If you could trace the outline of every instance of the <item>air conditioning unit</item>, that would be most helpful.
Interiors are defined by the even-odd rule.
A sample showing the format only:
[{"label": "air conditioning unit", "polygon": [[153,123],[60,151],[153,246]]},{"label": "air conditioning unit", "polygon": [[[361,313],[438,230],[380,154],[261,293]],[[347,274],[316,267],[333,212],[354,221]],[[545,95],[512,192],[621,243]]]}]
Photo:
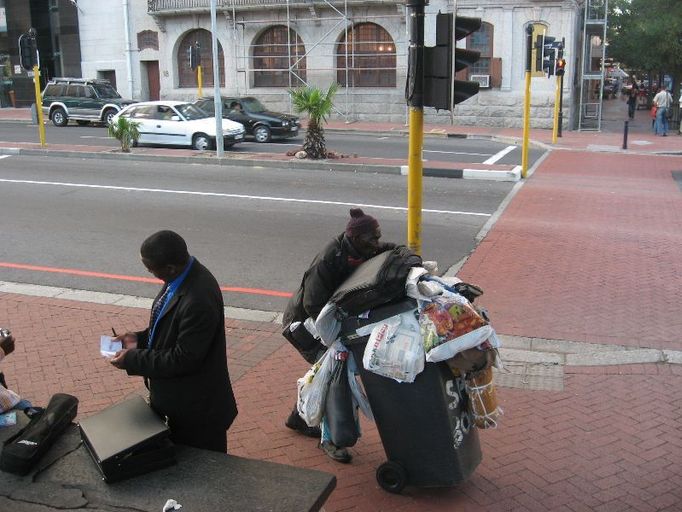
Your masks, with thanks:
[{"label": "air conditioning unit", "polygon": [[471,75],[470,78],[471,81],[475,81],[479,83],[480,84],[480,88],[490,88],[490,75]]}]

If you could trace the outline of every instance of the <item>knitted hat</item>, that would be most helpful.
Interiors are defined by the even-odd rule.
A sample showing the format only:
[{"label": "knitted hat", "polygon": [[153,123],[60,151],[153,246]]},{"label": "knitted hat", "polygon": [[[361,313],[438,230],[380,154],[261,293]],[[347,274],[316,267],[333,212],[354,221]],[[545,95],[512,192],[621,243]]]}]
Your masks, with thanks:
[{"label": "knitted hat", "polygon": [[359,208],[352,208],[350,211],[351,218],[346,227],[345,234],[350,237],[355,237],[367,233],[371,233],[379,228],[379,223],[374,217],[367,215]]}]

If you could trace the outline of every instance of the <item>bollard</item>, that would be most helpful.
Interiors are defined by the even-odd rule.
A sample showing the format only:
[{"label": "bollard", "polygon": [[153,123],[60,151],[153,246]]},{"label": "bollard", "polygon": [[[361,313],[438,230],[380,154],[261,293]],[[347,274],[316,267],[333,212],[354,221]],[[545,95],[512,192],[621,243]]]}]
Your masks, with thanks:
[{"label": "bollard", "polygon": [[623,150],[627,150],[627,144],[629,125],[629,121],[625,119],[624,124],[624,129],[623,144],[622,148]]}]

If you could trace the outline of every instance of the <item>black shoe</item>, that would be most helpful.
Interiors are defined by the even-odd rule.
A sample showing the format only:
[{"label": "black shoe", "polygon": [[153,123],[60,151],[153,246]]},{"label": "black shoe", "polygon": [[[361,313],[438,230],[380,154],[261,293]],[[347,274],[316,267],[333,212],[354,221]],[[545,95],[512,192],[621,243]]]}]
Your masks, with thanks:
[{"label": "black shoe", "polygon": [[348,463],[352,460],[352,456],[346,448],[341,448],[336,446],[332,443],[328,441],[323,441],[319,446],[325,453],[328,457],[335,461],[342,463]]},{"label": "black shoe", "polygon": [[308,437],[319,438],[321,437],[321,431],[320,427],[316,426],[312,427],[308,426],[302,418],[296,413],[292,412],[285,422],[285,426],[303,435]]}]

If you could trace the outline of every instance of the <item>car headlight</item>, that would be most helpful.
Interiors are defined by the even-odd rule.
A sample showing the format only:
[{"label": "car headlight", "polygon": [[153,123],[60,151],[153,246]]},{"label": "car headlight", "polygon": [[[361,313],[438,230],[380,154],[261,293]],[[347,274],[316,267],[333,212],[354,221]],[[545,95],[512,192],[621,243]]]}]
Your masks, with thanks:
[{"label": "car headlight", "polygon": [[289,121],[285,120],[283,121],[282,122],[282,126],[284,127],[289,126]]}]

